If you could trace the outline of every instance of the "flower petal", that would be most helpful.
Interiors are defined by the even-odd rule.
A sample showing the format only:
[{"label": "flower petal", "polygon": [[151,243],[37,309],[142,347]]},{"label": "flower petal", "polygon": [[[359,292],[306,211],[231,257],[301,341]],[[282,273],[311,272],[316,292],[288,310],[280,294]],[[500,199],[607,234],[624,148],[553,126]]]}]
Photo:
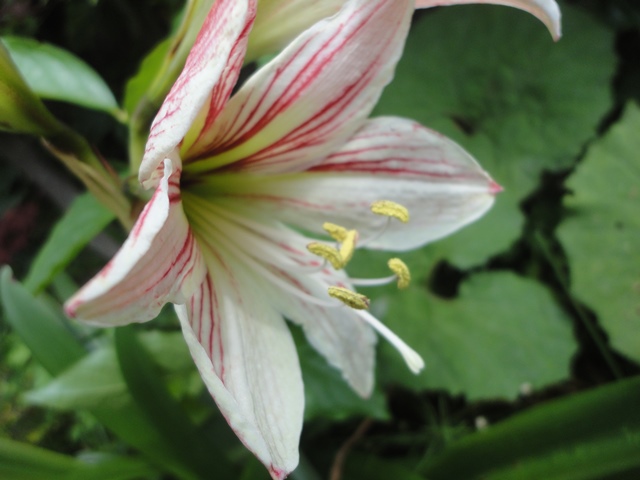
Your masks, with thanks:
[{"label": "flower petal", "polygon": [[237,80],[243,61],[249,32],[255,17],[256,0],[217,0],[211,9],[188,57],[184,68],[165,100],[152,125],[144,156],[139,173],[139,178],[144,187],[148,188],[156,184],[162,173],[157,168],[164,158],[180,144],[198,116],[205,125],[210,123],[217,117],[224,106]]},{"label": "flower petal", "polygon": [[372,201],[391,200],[408,208],[412,219],[406,224],[396,222],[382,235],[368,243],[369,247],[396,250],[409,250],[445,236],[478,218],[493,205],[495,193],[502,190],[481,168],[469,154],[449,139],[410,120],[390,117],[372,119],[339,151],[308,172],[268,177],[254,177],[246,175],[222,175],[202,188],[214,188],[220,195],[225,194],[238,208],[242,205],[258,214],[278,219],[301,228],[320,233],[323,222],[332,222],[360,232],[360,241],[373,238],[382,231],[387,220],[370,212]]},{"label": "flower petal", "polygon": [[275,59],[256,73],[231,99],[217,123],[200,137],[185,157],[185,170],[190,173],[207,171],[235,162],[230,168],[264,173],[299,171],[307,168],[338,148],[362,125],[375,104],[384,86],[391,80],[395,65],[401,54],[413,10],[412,0],[350,0],[337,15],[317,23],[298,37]]},{"label": "flower petal", "polygon": [[510,6],[524,10],[534,15],[546,25],[555,41],[561,37],[561,15],[559,7],[555,0],[416,0],[416,8],[428,8],[440,6],[445,6],[465,4],[479,4],[483,3]]},{"label": "flower petal", "polygon": [[224,416],[240,439],[266,466],[274,479],[283,479],[298,464],[298,444],[302,426],[304,403],[303,385],[296,350],[290,333],[282,317],[272,309],[260,283],[254,281],[239,265],[233,264],[233,271],[220,259],[213,258],[213,253],[209,252],[206,257],[213,276],[208,276],[187,306],[176,306],[186,341],[204,382]]},{"label": "flower petal", "polygon": [[328,296],[327,289],[332,285],[350,287],[346,273],[321,268],[321,261],[307,251],[306,246],[311,240],[292,230],[269,220],[255,217],[255,212],[238,210],[232,200],[218,199],[206,200],[185,194],[185,203],[188,207],[195,231],[201,236],[203,246],[210,239],[215,238],[217,247],[224,247],[254,272],[254,276],[260,277],[265,280],[261,287],[276,310],[290,320],[302,327],[309,341],[326,359],[329,363],[341,371],[346,381],[363,397],[369,396],[373,386],[374,348],[376,338],[371,329],[354,311],[343,306]]},{"label": "flower petal", "polygon": [[164,163],[164,176],[151,199],[142,212],[127,240],[109,264],[68,301],[65,308],[68,315],[98,325],[106,326],[148,321],[156,317],[166,302],[184,303],[201,282],[205,272],[205,267],[198,247],[183,211],[179,188],[180,172],[168,158]]},{"label": "flower petal", "polygon": [[[339,370],[346,381],[362,398],[370,397],[374,383],[375,349],[377,338],[372,328],[359,317],[356,311],[344,305],[324,306],[309,302],[301,298],[274,291],[272,301],[289,320],[301,326],[309,343],[325,358],[328,363]],[[277,272],[284,280],[310,297],[327,298],[327,290],[329,286],[340,286],[353,290],[343,272],[336,272],[328,267],[313,275],[296,275],[281,270]]]}]

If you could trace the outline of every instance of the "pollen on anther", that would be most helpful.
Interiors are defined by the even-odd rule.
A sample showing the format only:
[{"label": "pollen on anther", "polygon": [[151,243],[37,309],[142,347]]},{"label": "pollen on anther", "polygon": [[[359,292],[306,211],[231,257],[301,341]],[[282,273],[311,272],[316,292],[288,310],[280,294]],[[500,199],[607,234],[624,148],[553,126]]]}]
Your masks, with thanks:
[{"label": "pollen on anther", "polygon": [[365,310],[369,308],[370,300],[366,296],[342,287],[332,286],[328,288],[328,293],[330,296],[339,300],[346,305],[357,310]]},{"label": "pollen on anther", "polygon": [[335,240],[338,242],[343,242],[347,235],[348,231],[349,230],[339,225],[328,222],[323,223],[323,229]]},{"label": "pollen on anther", "polygon": [[404,223],[407,223],[409,220],[409,213],[407,208],[395,202],[387,200],[381,200],[374,202],[371,206],[371,211],[376,214],[395,218],[399,220]]},{"label": "pollen on anther", "polygon": [[339,270],[344,267],[344,262],[342,257],[339,251],[335,248],[329,245],[317,242],[312,242],[307,245],[308,251],[313,254],[321,257],[330,262],[334,268],[334,269]]},{"label": "pollen on anther", "polygon": [[409,286],[411,279],[411,275],[409,269],[405,263],[401,260],[397,258],[392,258],[388,260],[388,266],[392,272],[396,274],[397,278],[397,285],[398,289],[405,289]]},{"label": "pollen on anther", "polygon": [[339,251],[343,264],[343,268],[351,259],[355,251],[356,247],[356,242],[358,234],[356,230],[348,230],[345,236],[340,245]]}]

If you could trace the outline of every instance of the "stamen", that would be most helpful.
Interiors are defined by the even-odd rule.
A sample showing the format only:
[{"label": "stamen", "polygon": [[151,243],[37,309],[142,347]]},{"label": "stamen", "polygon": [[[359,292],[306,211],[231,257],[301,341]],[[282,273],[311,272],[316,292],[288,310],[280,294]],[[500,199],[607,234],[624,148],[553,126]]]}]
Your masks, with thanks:
[{"label": "stamen", "polygon": [[327,222],[323,223],[323,229],[335,240],[338,242],[343,242],[347,236],[348,230],[345,228],[339,225]]},{"label": "stamen", "polygon": [[350,307],[357,310],[366,310],[369,306],[370,301],[367,297],[363,295],[342,287],[332,286],[328,288],[328,293],[330,296],[339,300]]},{"label": "stamen", "polygon": [[391,258],[388,262],[388,267],[396,274],[397,278],[397,285],[398,289],[404,289],[408,287],[410,283],[411,279],[411,275],[409,269],[405,263],[401,260],[397,258]]},{"label": "stamen", "polygon": [[395,202],[387,200],[381,200],[374,202],[371,206],[371,211],[376,214],[385,216],[389,217],[393,217],[399,220],[404,223],[407,223],[409,220],[409,213],[407,208]]},{"label": "stamen", "polygon": [[344,262],[342,257],[339,251],[335,248],[331,246],[322,243],[316,242],[312,242],[307,245],[308,251],[315,255],[319,256],[330,262],[334,268],[334,269],[339,270],[344,267]]},{"label": "stamen", "polygon": [[362,310],[357,312],[360,317],[389,341],[399,352],[402,356],[410,370],[414,373],[419,373],[424,367],[424,362],[420,355],[403,341],[387,327],[367,311]]},{"label": "stamen", "polygon": [[348,230],[345,236],[340,245],[339,253],[342,259],[342,269],[351,259],[355,251],[356,247],[356,242],[358,235],[357,230]]},{"label": "stamen", "polygon": [[349,281],[352,285],[357,286],[370,287],[374,287],[386,285],[398,280],[398,276],[395,274],[390,276],[381,278],[350,278]]}]

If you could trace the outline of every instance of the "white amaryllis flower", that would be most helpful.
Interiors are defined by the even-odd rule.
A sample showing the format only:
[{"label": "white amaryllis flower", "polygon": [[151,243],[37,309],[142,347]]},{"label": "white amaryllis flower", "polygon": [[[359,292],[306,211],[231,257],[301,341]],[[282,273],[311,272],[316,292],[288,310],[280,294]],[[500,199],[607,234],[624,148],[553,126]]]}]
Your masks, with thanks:
[{"label": "white amaryllis flower", "polygon": [[[320,21],[297,37],[276,58],[253,75],[230,99],[243,62],[248,35],[255,17],[256,0],[216,0],[183,69],[154,122],[138,177],[145,187],[156,189],[121,250],[109,264],[65,305],[69,315],[104,327],[154,319],[166,302],[174,302],[187,344],[203,379],[225,418],[245,445],[266,465],[274,479],[283,479],[297,464],[304,403],[303,386],[296,351],[284,317],[301,326],[310,342],[362,397],[370,394],[373,383],[375,329],[396,346],[414,372],[423,367],[421,358],[368,312],[347,307],[328,294],[329,287],[341,287],[348,297],[357,286],[338,265],[336,271],[307,249],[327,221],[346,227],[345,234],[333,231],[339,258],[345,260],[357,245],[405,252],[446,235],[481,216],[491,205],[499,188],[466,152],[446,138],[411,121],[389,117],[367,119],[384,86],[390,81],[408,31],[415,0],[347,0],[337,15]],[[371,212],[370,206],[380,199],[407,206],[411,220],[397,225]],[[332,241],[323,246],[332,251]]]}]

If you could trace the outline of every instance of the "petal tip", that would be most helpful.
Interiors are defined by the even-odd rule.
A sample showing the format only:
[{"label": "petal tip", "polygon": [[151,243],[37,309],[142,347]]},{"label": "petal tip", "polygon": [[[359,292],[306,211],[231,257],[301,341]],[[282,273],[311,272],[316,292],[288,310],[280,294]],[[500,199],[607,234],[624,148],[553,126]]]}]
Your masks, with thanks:
[{"label": "petal tip", "polygon": [[269,466],[269,472],[271,476],[272,480],[283,480],[288,476],[289,472],[280,468],[279,468],[272,464],[272,465]]},{"label": "petal tip", "polygon": [[491,179],[489,186],[489,193],[494,196],[504,191],[504,188],[496,182],[492,180]]}]

